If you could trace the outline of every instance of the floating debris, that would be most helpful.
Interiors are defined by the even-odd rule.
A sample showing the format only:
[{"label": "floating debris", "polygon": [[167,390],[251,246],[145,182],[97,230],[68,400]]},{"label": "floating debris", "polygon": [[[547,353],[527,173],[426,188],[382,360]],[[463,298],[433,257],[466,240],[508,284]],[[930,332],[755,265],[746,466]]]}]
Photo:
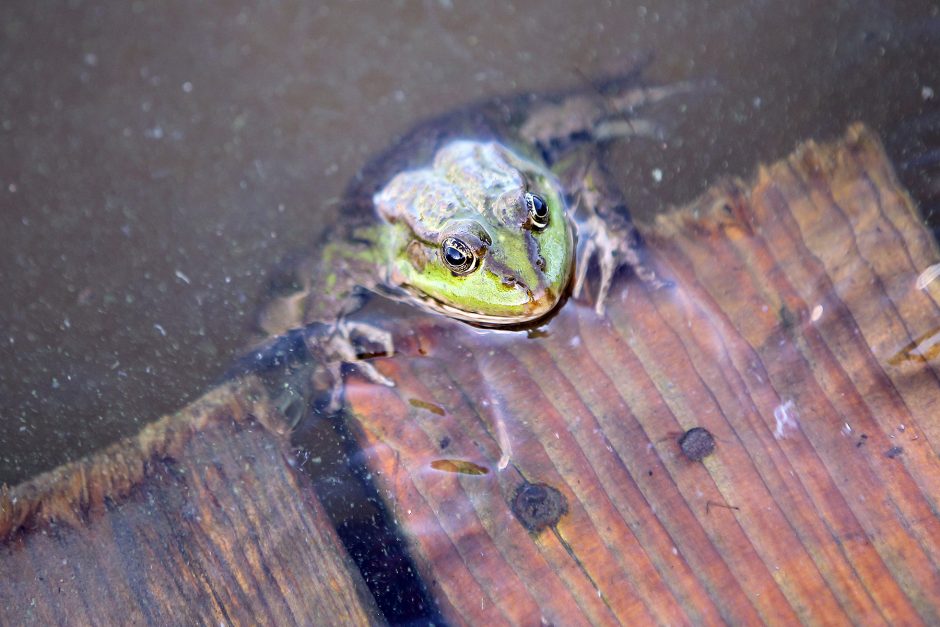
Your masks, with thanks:
[{"label": "floating debris", "polygon": [[679,437],[678,442],[681,449],[686,458],[692,461],[699,461],[706,457],[714,452],[715,446],[714,436],[706,429],[701,427],[695,427],[686,431]]},{"label": "floating debris", "polygon": [[556,525],[559,520],[568,510],[567,500],[563,494],[555,488],[543,483],[535,484],[525,482],[517,490],[511,504],[512,511],[524,527],[531,532],[538,533],[548,527]]},{"label": "floating debris", "polygon": [[930,266],[923,271],[918,277],[916,281],[916,285],[917,289],[923,290],[934,280],[940,275],[940,263],[938,263]]},{"label": "floating debris", "polygon": [[453,459],[442,459],[433,461],[429,464],[433,469],[445,472],[470,475],[472,476],[488,474],[489,469],[470,461]]},{"label": "floating debris", "polygon": [[[794,429],[798,426],[795,417],[790,413],[796,408],[792,398],[774,408],[773,412],[776,424],[774,432],[774,436],[777,440],[784,438],[788,429]],[[844,426],[851,431],[851,428],[847,425]]]},{"label": "floating debris", "polygon": [[414,398],[410,398],[408,402],[412,406],[416,408],[423,409],[440,416],[446,415],[446,411],[440,406],[430,402]]},{"label": "floating debris", "polygon": [[934,358],[940,355],[940,327],[937,327],[920,336],[908,344],[888,360],[888,364],[896,366],[906,362],[925,362]]}]

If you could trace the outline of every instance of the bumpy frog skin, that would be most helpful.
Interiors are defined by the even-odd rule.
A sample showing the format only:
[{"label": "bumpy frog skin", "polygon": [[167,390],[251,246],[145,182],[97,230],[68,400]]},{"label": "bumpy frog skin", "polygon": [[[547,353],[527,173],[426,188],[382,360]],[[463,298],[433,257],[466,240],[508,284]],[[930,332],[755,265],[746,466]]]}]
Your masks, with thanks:
[{"label": "bumpy frog skin", "polygon": [[462,320],[490,326],[515,325],[542,318],[556,306],[573,274],[574,240],[560,186],[548,168],[519,156],[500,143],[456,140],[439,149],[429,167],[399,173],[374,198],[375,209],[388,226],[384,244],[389,266],[388,283],[403,289],[428,308]]},{"label": "bumpy frog skin", "polygon": [[372,292],[481,326],[502,327],[537,324],[557,307],[567,292],[579,299],[592,259],[599,269],[593,308],[602,316],[608,290],[618,269],[630,267],[635,277],[654,287],[663,284],[642,262],[639,240],[621,194],[606,171],[605,144],[629,136],[659,137],[657,125],[636,117],[636,110],[690,89],[688,85],[638,87],[635,76],[624,76],[566,95],[530,95],[481,103],[422,124],[366,166],[353,180],[342,204],[336,229],[275,285],[282,286],[260,313],[259,325],[269,339],[235,365],[234,372],[287,370],[287,380],[276,382],[272,390],[284,407],[306,407],[310,398],[329,391],[329,411],[341,406],[343,363],[356,363],[360,372],[376,383],[393,385],[366,360],[360,360],[356,336],[393,353],[389,332],[348,318]]}]

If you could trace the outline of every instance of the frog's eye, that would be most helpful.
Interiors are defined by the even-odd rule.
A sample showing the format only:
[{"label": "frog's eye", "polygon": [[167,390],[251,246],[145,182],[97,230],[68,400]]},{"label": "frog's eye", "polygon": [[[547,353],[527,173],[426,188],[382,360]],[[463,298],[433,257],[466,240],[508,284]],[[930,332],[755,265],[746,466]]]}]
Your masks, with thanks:
[{"label": "frog's eye", "polygon": [[549,209],[547,203],[541,196],[527,192],[525,194],[525,202],[528,210],[530,222],[535,229],[542,230],[548,226],[549,218]]},{"label": "frog's eye", "polygon": [[445,265],[454,273],[460,275],[467,274],[475,270],[477,264],[477,260],[470,247],[463,241],[455,237],[447,237],[442,241],[440,249],[441,258]]}]

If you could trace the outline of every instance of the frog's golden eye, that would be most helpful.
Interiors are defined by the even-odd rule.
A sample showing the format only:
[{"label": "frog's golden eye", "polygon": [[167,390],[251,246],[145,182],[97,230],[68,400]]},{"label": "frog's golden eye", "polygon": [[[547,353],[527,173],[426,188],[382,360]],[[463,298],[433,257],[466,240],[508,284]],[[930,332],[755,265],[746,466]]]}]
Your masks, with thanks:
[{"label": "frog's golden eye", "polygon": [[537,230],[541,230],[547,227],[549,222],[549,209],[547,203],[541,196],[527,192],[526,191],[524,199],[528,210],[530,224]]},{"label": "frog's golden eye", "polygon": [[442,241],[440,249],[441,258],[444,263],[454,274],[461,275],[468,274],[477,268],[477,259],[470,247],[463,241],[455,237],[447,237]]}]

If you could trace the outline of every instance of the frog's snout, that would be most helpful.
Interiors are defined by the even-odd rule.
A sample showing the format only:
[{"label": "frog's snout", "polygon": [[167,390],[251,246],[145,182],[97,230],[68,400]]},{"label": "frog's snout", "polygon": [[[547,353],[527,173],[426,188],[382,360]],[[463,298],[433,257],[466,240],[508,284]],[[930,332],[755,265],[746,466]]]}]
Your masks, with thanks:
[{"label": "frog's snout", "polygon": [[515,284],[515,288],[523,294],[523,298],[525,314],[528,319],[533,319],[546,314],[554,308],[558,301],[558,294],[547,285],[541,282],[532,289],[516,279]]}]

